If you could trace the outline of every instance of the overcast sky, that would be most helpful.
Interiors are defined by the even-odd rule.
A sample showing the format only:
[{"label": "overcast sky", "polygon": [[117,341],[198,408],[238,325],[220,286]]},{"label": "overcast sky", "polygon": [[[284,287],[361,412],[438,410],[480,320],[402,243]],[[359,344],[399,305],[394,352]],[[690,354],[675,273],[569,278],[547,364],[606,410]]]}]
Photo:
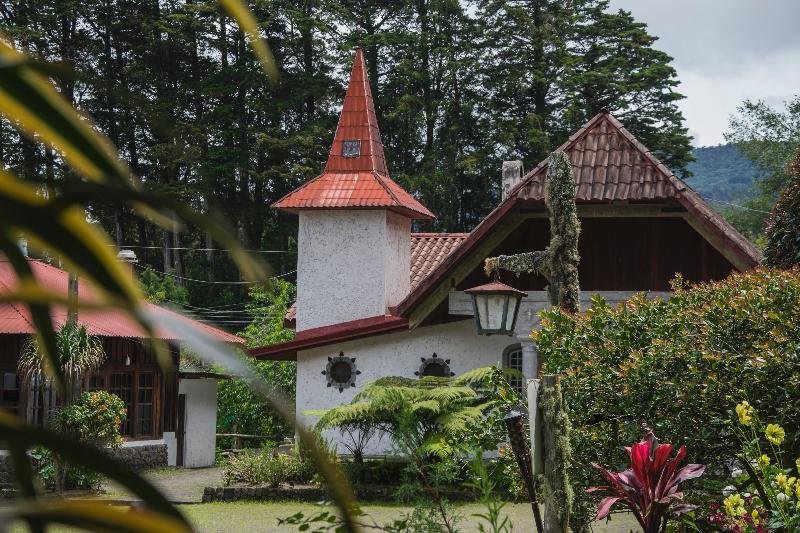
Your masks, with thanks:
[{"label": "overcast sky", "polygon": [[612,8],[629,10],[637,20],[647,23],[650,34],[660,38],[654,46],[671,55],[681,83],[679,91],[687,97],[680,104],[696,146],[712,145],[724,142],[723,134],[727,129],[728,119],[744,99],[762,99],[777,106],[800,92],[800,0],[611,0]]}]

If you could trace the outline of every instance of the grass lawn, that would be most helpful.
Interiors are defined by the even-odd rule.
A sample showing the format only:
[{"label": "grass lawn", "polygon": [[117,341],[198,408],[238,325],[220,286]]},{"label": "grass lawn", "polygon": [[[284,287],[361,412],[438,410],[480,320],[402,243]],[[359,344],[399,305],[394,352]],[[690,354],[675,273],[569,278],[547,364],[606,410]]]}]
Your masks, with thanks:
[{"label": "grass lawn", "polygon": [[[181,508],[199,532],[235,533],[251,531],[267,531],[284,532],[297,531],[297,526],[278,526],[277,519],[286,517],[300,511],[308,516],[321,510],[320,506],[312,504],[295,502],[267,503],[214,503],[185,506]],[[528,504],[508,504],[504,509],[514,526],[514,531],[527,532],[535,531],[531,509]],[[401,516],[405,512],[411,511],[408,507],[382,504],[363,504],[361,508],[379,524],[383,524]],[[627,515],[615,515],[612,521],[605,523],[598,523],[593,526],[594,533],[623,533],[638,529],[635,521]],[[456,507],[463,519],[458,525],[460,531],[467,533],[477,532],[481,520],[470,515],[486,510],[477,504],[463,504]]]},{"label": "grass lawn", "polygon": [[[197,531],[205,533],[286,532],[297,531],[297,526],[278,526],[278,518],[284,518],[300,511],[309,516],[319,511],[323,508],[314,504],[295,502],[265,503],[247,502],[215,503],[184,505],[180,507]],[[505,509],[517,532],[535,532],[530,507],[525,504],[508,504]],[[379,524],[383,524],[401,516],[405,512],[411,511],[408,507],[382,504],[364,504],[361,508]],[[595,524],[592,530],[596,533],[626,533],[631,530],[636,530],[636,523],[627,515],[616,515],[611,522]],[[459,531],[466,533],[477,532],[480,520],[470,515],[484,510],[477,504],[463,504],[456,507],[463,519],[458,525]],[[50,528],[47,532],[71,532],[75,530],[64,528]],[[12,526],[9,532],[20,533],[26,530],[20,526]]]}]

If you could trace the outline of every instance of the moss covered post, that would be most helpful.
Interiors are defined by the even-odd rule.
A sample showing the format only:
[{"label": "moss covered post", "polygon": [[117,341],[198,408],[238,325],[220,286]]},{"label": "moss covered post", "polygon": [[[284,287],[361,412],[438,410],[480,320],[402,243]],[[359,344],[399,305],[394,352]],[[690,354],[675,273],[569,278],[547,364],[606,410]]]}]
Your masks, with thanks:
[{"label": "moss covered post", "polygon": [[544,472],[543,479],[544,505],[544,533],[568,533],[573,501],[573,492],[569,481],[568,470],[572,455],[569,437],[570,431],[570,424],[565,408],[558,376],[548,375],[542,377],[539,386],[538,405],[542,420],[542,439]]},{"label": "moss covered post", "polygon": [[545,204],[549,212],[551,238],[549,246],[544,250],[505,256],[490,257],[485,260],[485,271],[489,276],[500,270],[512,271],[518,275],[524,272],[540,274],[548,280],[547,292],[550,304],[572,313],[579,311],[580,297],[578,270],[579,259],[578,244],[580,228],[575,201],[576,188],[568,156],[563,152],[553,152],[549,157],[545,189]]},{"label": "moss covered post", "polygon": [[[576,187],[569,159],[565,152],[553,152],[549,157],[545,188],[545,204],[549,212],[551,239],[547,249],[506,256],[502,255],[485,259],[485,271],[489,276],[502,270],[513,272],[518,275],[524,272],[542,275],[548,280],[547,292],[550,304],[572,314],[580,310],[580,292],[578,272],[579,259],[578,244],[580,228],[575,201]],[[568,469],[571,458],[571,450],[569,438],[570,426],[558,378],[554,376],[543,376],[539,385],[537,408],[541,414],[544,458],[544,522],[544,533],[566,533],[570,531],[569,523],[572,507],[573,495],[568,476]],[[535,413],[531,413],[531,420],[535,419]]]}]

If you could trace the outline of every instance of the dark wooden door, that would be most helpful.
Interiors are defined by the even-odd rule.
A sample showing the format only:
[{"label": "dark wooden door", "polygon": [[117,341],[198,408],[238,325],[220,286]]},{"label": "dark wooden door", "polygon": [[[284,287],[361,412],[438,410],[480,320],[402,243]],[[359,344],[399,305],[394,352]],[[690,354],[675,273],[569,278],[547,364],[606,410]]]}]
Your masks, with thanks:
[{"label": "dark wooden door", "polygon": [[177,452],[176,457],[176,466],[184,466],[185,441],[186,429],[185,418],[186,420],[186,398],[185,394],[178,395],[177,410],[176,439]]}]

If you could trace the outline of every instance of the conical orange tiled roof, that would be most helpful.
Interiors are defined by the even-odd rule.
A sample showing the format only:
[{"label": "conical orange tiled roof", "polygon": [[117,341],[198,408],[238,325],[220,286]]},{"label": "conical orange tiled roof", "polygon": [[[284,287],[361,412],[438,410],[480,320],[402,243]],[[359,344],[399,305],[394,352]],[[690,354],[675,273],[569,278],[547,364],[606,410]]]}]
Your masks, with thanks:
[{"label": "conical orange tiled roof", "polygon": [[348,86],[335,136],[323,174],[305,184],[276,202],[273,207],[295,213],[302,209],[383,208],[401,213],[413,219],[426,220],[436,218],[430,211],[389,177],[387,169],[370,87],[362,52],[359,47],[356,52]]}]

